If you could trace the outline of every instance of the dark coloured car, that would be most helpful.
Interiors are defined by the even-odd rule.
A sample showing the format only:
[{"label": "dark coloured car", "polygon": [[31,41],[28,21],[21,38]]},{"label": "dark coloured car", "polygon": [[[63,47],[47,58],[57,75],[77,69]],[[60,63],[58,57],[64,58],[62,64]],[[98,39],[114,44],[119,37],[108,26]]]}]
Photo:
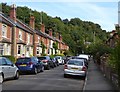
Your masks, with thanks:
[{"label": "dark coloured car", "polygon": [[15,64],[16,64],[16,65],[20,71],[21,72],[30,72],[36,74],[40,72],[40,71],[44,71],[44,67],[42,62],[39,62],[37,57],[26,57],[22,58],[18,58]]},{"label": "dark coloured car", "polygon": [[56,60],[55,56],[52,60],[54,63],[55,68],[57,66],[59,66],[59,63],[57,58]]},{"label": "dark coloured car", "polygon": [[48,56],[42,56],[40,57],[36,57],[40,60],[39,61],[43,62],[44,66],[44,68],[49,70],[50,68],[54,68],[54,63],[50,57]]}]

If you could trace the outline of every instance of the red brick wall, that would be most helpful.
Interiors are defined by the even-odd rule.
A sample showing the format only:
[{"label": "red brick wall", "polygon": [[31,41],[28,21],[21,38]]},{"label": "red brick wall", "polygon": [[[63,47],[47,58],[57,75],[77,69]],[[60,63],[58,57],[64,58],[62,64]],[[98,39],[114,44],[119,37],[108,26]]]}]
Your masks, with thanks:
[{"label": "red brick wall", "polygon": [[19,30],[20,29],[16,28],[16,38],[18,41],[19,34]]},{"label": "red brick wall", "polygon": [[47,48],[47,38],[44,38],[44,43]]},{"label": "red brick wall", "polygon": [[30,34],[30,42],[33,46],[33,36],[34,35]]},{"label": "red brick wall", "polygon": [[9,40],[10,42],[11,40],[11,27],[9,26],[7,26],[7,37]]},{"label": "red brick wall", "polygon": [[25,44],[26,42],[25,31],[21,31],[22,33],[22,39]]},{"label": "red brick wall", "polygon": [[39,37],[36,33],[35,38],[35,42],[38,43],[38,37]]}]

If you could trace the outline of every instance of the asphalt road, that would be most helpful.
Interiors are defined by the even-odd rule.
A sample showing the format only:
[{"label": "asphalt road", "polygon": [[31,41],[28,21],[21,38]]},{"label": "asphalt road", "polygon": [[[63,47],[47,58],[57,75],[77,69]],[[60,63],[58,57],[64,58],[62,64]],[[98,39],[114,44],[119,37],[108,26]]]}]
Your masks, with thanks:
[{"label": "asphalt road", "polygon": [[2,85],[2,89],[5,90],[82,90],[83,88],[84,82],[83,78],[78,77],[74,76],[69,76],[71,77],[65,78],[63,76],[63,65],[62,65],[60,66],[59,66],[53,69],[47,70],[36,75],[28,74],[21,75],[19,79],[17,80],[9,80],[5,81]]}]

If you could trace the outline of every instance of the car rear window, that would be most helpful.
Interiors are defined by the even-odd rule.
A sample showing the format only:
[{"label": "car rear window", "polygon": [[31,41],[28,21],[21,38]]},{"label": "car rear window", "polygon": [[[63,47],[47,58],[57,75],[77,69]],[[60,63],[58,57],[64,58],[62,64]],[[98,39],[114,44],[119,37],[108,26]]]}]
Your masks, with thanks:
[{"label": "car rear window", "polygon": [[69,60],[68,63],[69,65],[73,65],[82,66],[83,64],[83,62],[81,61],[73,60]]},{"label": "car rear window", "polygon": [[0,65],[2,65],[2,60],[4,59],[0,58]]},{"label": "car rear window", "polygon": [[28,62],[32,60],[29,58],[20,58],[16,60],[18,61],[16,62]]}]

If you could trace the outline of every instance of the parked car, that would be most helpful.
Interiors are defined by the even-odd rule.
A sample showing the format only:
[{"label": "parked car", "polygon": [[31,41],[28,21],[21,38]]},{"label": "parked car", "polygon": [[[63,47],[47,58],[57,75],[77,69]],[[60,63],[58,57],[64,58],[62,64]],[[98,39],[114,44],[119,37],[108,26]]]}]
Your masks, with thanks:
[{"label": "parked car", "polygon": [[85,65],[85,62],[83,60],[77,59],[70,59],[64,66],[64,77],[67,77],[69,75],[73,75],[84,76],[85,77],[86,76],[87,68]]},{"label": "parked car", "polygon": [[64,62],[64,61],[62,57],[60,56],[55,56],[55,57],[59,63],[60,64],[62,64],[63,66]]},{"label": "parked car", "polygon": [[59,66],[59,64],[58,60],[54,57],[52,60],[54,63],[55,68],[57,66]]},{"label": "parked car", "polygon": [[22,58],[18,58],[15,64],[16,64],[16,65],[22,74],[22,72],[30,72],[36,74],[40,72],[43,72],[44,71],[44,67],[42,62],[39,62],[37,57],[24,57]]},{"label": "parked car", "polygon": [[90,55],[82,54],[81,54],[77,57],[84,58],[86,58],[89,62]]},{"label": "parked car", "polygon": [[4,57],[0,57],[0,78],[1,76],[0,81],[1,83],[6,79],[12,78],[17,79],[19,78],[19,71],[15,64],[12,63],[8,58]]},{"label": "parked car", "polygon": [[44,66],[44,68],[49,70],[50,68],[54,68],[54,63],[50,57],[48,56],[42,56],[40,57],[36,57],[40,60],[39,61],[43,62]]},{"label": "parked car", "polygon": [[79,59],[84,61],[85,63],[85,65],[88,69],[88,65],[89,61],[85,58],[80,57],[77,56],[73,58],[75,59]]}]

